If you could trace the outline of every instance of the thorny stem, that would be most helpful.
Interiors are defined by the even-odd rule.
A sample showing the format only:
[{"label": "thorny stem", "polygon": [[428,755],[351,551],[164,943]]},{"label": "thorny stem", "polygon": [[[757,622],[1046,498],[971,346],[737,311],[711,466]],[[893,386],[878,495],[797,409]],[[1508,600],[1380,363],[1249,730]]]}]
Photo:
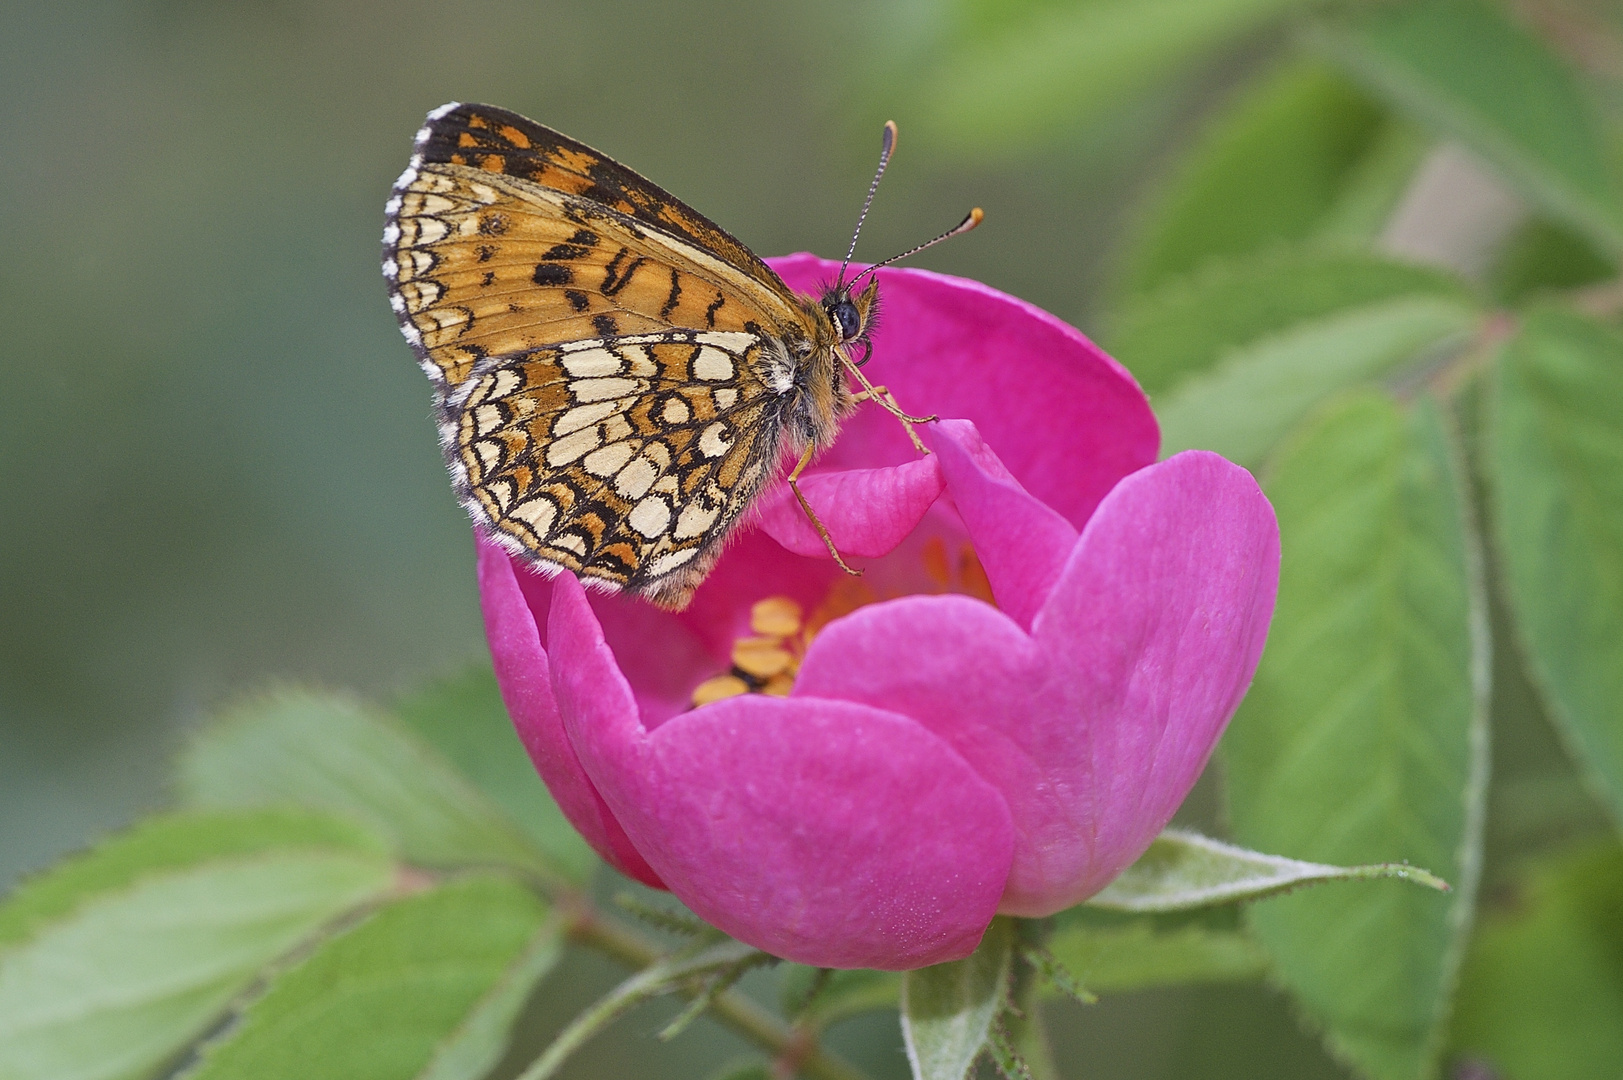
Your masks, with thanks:
[{"label": "thorny stem", "polygon": [[[710,1007],[709,1014],[773,1057],[773,1075],[788,1078],[798,1075],[811,1080],[867,1080],[864,1074],[836,1055],[818,1045],[815,1034],[798,1025],[788,1024],[770,1011],[735,990],[717,995]],[[570,940],[592,948],[633,969],[642,970],[665,957],[658,944],[641,932],[597,910],[586,897],[577,893],[554,900],[564,917]]]}]

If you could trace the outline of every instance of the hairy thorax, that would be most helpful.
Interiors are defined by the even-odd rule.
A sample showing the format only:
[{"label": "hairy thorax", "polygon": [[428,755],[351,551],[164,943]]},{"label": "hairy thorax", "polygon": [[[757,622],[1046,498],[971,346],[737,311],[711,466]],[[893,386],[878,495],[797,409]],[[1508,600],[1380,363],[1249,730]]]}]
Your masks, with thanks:
[{"label": "hairy thorax", "polygon": [[840,351],[843,347],[820,305],[808,297],[800,297],[813,336],[785,336],[783,362],[787,365],[781,375],[789,384],[785,390],[785,441],[798,451],[810,445],[821,451],[834,441],[842,420],[854,410],[855,403],[848,384]]}]

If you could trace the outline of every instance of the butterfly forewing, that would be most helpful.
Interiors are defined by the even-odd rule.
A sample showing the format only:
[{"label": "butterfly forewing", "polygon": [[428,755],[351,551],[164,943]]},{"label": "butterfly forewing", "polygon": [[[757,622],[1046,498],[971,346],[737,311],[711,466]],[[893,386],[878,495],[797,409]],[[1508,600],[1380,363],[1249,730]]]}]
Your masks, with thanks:
[{"label": "butterfly forewing", "polygon": [[513,176],[551,190],[574,195],[715,255],[737,273],[742,273],[793,303],[792,294],[770,268],[728,232],[652,182],[586,145],[510,111],[486,105],[456,104],[435,111],[418,136],[418,154],[425,163],[443,162]]},{"label": "butterfly forewing", "polygon": [[480,359],[552,343],[641,333],[670,327],[727,330],[755,327],[773,335],[795,335],[800,312],[752,282],[744,290],[725,264],[583,200],[463,166],[426,164],[409,171],[386,236],[394,242],[385,257],[386,274],[392,272],[397,314],[430,374],[447,390],[460,382]]},{"label": "butterfly forewing", "polygon": [[482,106],[458,106],[432,114],[388,207],[383,264],[397,318],[435,385],[441,435],[459,496],[475,518],[510,549],[542,563],[679,608],[714,561],[722,538],[778,463],[791,362],[815,337],[814,316],[765,265],[721,229],[629,170],[523,117]]}]

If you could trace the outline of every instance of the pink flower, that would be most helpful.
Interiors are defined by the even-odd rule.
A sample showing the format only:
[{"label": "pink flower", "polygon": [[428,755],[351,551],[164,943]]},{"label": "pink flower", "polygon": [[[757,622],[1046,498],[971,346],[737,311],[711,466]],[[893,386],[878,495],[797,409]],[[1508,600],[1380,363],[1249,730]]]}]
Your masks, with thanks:
[{"label": "pink flower", "polygon": [[[778,956],[821,966],[909,969],[969,954],[995,913],[1046,916],[1095,894],[1144,851],[1189,791],[1251,679],[1263,646],[1277,585],[1278,537],[1273,511],[1248,473],[1213,454],[1191,451],[1155,465],[1159,433],[1143,395],[1129,375],[1077,331],[1029,305],[976,283],[915,270],[883,271],[884,320],[868,371],[910,411],[953,417],[920,429],[933,454],[920,458],[893,417],[867,405],[803,485],[841,550],[868,568],[860,582],[842,576],[785,492],[769,493],[684,613],[664,613],[642,602],[586,593],[573,576],[539,577],[481,541],[478,572],[489,639],[506,702],[537,768],[570,819],[608,862],[635,879],[668,889],[716,927]],[[809,291],[838,268],[804,254],[773,262],[790,285]],[[714,700],[730,669],[769,691]]]}]

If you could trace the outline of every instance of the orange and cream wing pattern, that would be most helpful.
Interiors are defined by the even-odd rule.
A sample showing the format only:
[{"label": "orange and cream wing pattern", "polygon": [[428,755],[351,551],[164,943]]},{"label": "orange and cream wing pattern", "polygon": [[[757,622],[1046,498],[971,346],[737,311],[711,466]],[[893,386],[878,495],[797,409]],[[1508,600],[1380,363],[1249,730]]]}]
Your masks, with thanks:
[{"label": "orange and cream wing pattern", "polygon": [[666,606],[681,607],[719,554],[721,539],[778,464],[783,434],[782,395],[792,384],[793,360],[813,347],[815,314],[741,243],[663,191],[598,153],[515,114],[481,105],[451,105],[432,112],[386,208],[383,267],[400,327],[433,382],[442,439],[458,496],[476,520],[514,552],[608,587],[633,589]]},{"label": "orange and cream wing pattern", "polygon": [[748,332],[669,330],[539,348],[481,363],[452,398],[442,417],[442,433],[458,494],[503,544],[602,584],[643,592],[659,604],[682,605],[719,555],[721,539],[779,463],[780,401],[766,383],[778,371],[772,343]]},{"label": "orange and cream wing pattern", "polygon": [[793,303],[793,295],[773,271],[739,240],[668,192],[600,152],[514,112],[487,105],[451,103],[433,111],[417,138],[417,153],[424,163],[442,163],[513,176],[542,188],[579,197],[705,251]]},{"label": "orange and cream wing pattern", "polygon": [[427,164],[408,170],[411,180],[399,189],[386,231],[385,273],[392,285],[392,300],[403,331],[442,392],[456,386],[483,358],[565,341],[645,333],[673,327],[728,331],[752,330],[780,337],[806,337],[801,311],[711,255],[645,228],[585,200],[462,166]]}]

